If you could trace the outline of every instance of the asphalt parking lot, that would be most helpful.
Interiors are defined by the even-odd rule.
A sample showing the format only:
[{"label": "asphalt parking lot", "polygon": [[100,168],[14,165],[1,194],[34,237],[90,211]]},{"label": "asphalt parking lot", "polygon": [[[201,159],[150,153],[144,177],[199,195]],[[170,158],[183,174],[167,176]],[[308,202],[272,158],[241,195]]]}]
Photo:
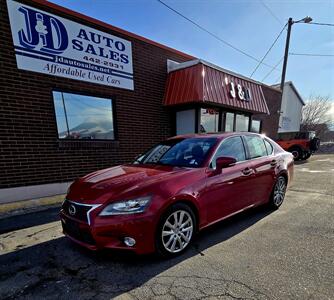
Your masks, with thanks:
[{"label": "asphalt parking lot", "polygon": [[53,208],[42,212],[8,218],[0,220],[0,299],[92,299],[108,299],[112,298],[125,299],[334,299],[334,154],[315,155],[305,162],[297,162],[295,169],[295,179],[280,210],[271,212],[263,208],[257,208],[222,222],[202,232],[196,239],[193,247],[183,255],[169,260],[161,260],[151,256],[137,256],[116,252],[92,253],[75,245],[62,236],[60,223],[57,216],[58,210]]}]

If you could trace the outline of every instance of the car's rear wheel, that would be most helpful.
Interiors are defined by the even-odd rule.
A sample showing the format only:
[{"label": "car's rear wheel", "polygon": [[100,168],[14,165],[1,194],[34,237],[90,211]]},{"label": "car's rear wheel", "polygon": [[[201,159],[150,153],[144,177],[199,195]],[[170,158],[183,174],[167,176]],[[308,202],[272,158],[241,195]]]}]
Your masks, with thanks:
[{"label": "car's rear wheel", "polygon": [[196,219],[194,213],[191,208],[187,205],[183,203],[177,203],[170,207],[167,211],[162,217],[159,223],[158,228],[156,235],[156,248],[158,253],[163,256],[174,256],[186,250],[190,244],[193,238],[196,228]]},{"label": "car's rear wheel", "polygon": [[283,176],[279,176],[276,182],[272,192],[270,201],[269,203],[271,208],[276,209],[278,209],[282,204],[284,200],[287,186],[287,182],[285,177]]}]

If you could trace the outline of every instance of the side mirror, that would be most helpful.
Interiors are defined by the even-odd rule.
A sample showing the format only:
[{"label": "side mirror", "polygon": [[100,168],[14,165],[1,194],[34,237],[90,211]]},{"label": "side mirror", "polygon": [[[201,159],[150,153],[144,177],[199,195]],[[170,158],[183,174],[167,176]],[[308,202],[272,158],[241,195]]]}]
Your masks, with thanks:
[{"label": "side mirror", "polygon": [[216,160],[216,170],[217,172],[221,172],[222,170],[223,169],[231,166],[235,164],[237,161],[235,158],[226,156],[227,157],[218,157]]}]

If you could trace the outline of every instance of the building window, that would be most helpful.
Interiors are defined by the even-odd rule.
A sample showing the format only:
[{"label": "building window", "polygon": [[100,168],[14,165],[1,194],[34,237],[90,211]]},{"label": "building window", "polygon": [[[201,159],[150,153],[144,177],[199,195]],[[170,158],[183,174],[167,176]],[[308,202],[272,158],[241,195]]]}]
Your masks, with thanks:
[{"label": "building window", "polygon": [[191,110],[186,110],[178,111],[176,114],[176,131],[177,135],[193,133],[195,133],[195,109],[189,109]]},{"label": "building window", "polygon": [[252,120],[251,125],[251,132],[260,133],[261,127],[261,121],[259,120]]},{"label": "building window", "polygon": [[227,112],[225,118],[225,130],[226,132],[230,132],[234,131],[234,113]]},{"label": "building window", "polygon": [[58,91],[53,91],[53,97],[57,123],[58,135],[59,139],[74,139],[97,140],[111,140],[115,139],[112,99],[95,97],[77,94],[66,93]]},{"label": "building window", "polygon": [[218,132],[219,116],[219,110],[210,108],[204,109],[202,108],[200,111],[200,133],[214,132]]},{"label": "building window", "polygon": [[249,116],[248,116],[241,114],[236,114],[236,126],[235,131],[248,131],[249,125]]}]

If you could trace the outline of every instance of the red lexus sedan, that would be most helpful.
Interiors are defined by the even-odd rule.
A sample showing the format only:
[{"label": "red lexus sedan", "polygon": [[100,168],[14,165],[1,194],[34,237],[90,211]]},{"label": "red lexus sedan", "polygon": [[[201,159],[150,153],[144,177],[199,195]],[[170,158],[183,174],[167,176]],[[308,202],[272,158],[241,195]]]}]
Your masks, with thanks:
[{"label": "red lexus sedan", "polygon": [[267,204],[275,210],[282,204],[287,186],[293,175],[293,156],[267,137],[251,133],[225,133],[221,134],[197,134],[173,137],[155,146],[144,154],[140,155],[133,163],[109,168],[95,172],[77,180],[71,185],[61,210],[61,220],[64,234],[75,242],[92,250],[105,248],[130,249],[140,254],[154,252],[166,256],[175,255],[185,250],[191,242],[196,232],[210,225],[249,208],[263,204]]}]

